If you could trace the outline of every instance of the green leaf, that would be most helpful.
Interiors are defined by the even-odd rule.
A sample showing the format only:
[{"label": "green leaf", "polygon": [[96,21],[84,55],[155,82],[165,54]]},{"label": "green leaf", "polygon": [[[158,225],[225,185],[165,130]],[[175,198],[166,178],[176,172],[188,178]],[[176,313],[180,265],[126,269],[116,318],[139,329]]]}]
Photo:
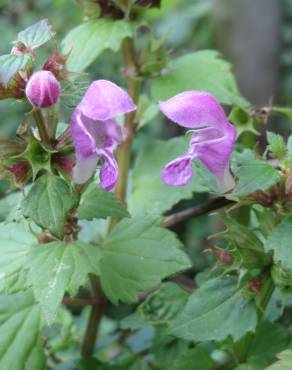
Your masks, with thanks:
[{"label": "green leaf", "polygon": [[36,239],[29,230],[27,226],[24,222],[20,223],[13,222],[9,223],[0,223],[0,292],[12,293],[25,288],[25,279],[24,271],[28,255],[33,245],[38,244]]},{"label": "green leaf", "polygon": [[290,344],[291,340],[291,336],[290,331],[278,324],[275,324],[268,321],[263,321],[257,329],[249,350],[247,356],[247,361],[250,365],[259,369],[264,369],[273,362],[276,358],[276,354],[285,349]]},{"label": "green leaf", "polygon": [[238,183],[235,189],[233,194],[237,196],[245,196],[250,194],[258,190],[266,190],[278,182],[280,178],[277,170],[275,169],[265,161],[257,160],[252,160],[243,163],[238,169],[235,174],[238,178]]},{"label": "green leaf", "polygon": [[281,159],[285,157],[287,149],[283,138],[281,135],[276,134],[272,132],[267,132],[267,139],[269,144],[268,148],[276,158]]},{"label": "green leaf", "polygon": [[4,55],[0,56],[0,85],[2,85],[6,88],[10,85],[11,81],[15,76],[16,78],[17,73],[21,71],[25,71],[30,68],[32,64],[32,60],[30,56],[29,55],[15,56],[17,55],[7,54],[9,55]]},{"label": "green leaf", "polygon": [[39,47],[51,39],[54,35],[55,34],[52,30],[52,28],[49,24],[47,19],[43,19],[22,31],[17,35],[17,39],[15,43],[20,43],[26,46],[27,48],[34,49]]},{"label": "green leaf", "polygon": [[68,211],[74,206],[75,201],[70,188],[66,181],[58,177],[46,174],[37,179],[32,186],[27,196],[24,200],[22,205],[24,217],[29,217],[41,227],[50,231],[54,235],[61,239],[64,235],[64,227]]},{"label": "green leaf", "polygon": [[207,167],[199,160],[195,160],[194,162],[196,169],[196,174],[200,179],[200,183],[208,189],[208,191],[218,194],[222,193],[219,189],[217,179],[215,175],[209,171]]},{"label": "green leaf", "polygon": [[199,90],[206,91],[214,95],[221,103],[230,105],[235,104],[244,107],[249,105],[240,95],[234,78],[232,73],[230,64],[219,58],[218,51],[206,50],[189,54],[178,58],[170,62],[164,75],[154,79],[152,86],[152,95],[155,100],[164,100],[184,91],[189,90]]},{"label": "green leaf", "polygon": [[273,229],[264,246],[267,251],[273,251],[274,255],[274,260],[278,263],[280,263],[283,268],[292,270],[291,242],[292,222],[292,216],[285,219]]},{"label": "green leaf", "polygon": [[105,246],[100,264],[101,280],[102,286],[107,296],[115,303],[122,301],[128,303],[136,301],[138,293],[152,288],[158,285],[162,279],[177,272],[187,269],[190,265],[189,259],[180,248],[181,244],[170,231],[157,227],[154,220],[140,219],[123,220],[116,225],[105,241]]},{"label": "green leaf", "polygon": [[176,285],[176,284],[168,282],[161,285],[160,289],[149,296],[143,304],[139,307],[139,311],[142,315],[145,321],[150,324],[155,325],[167,324],[169,321],[174,319],[177,315],[184,307],[186,303],[189,296],[187,292]]},{"label": "green leaf", "polygon": [[131,216],[123,204],[121,204],[117,198],[110,192],[109,192],[97,187],[96,183],[92,183],[86,190],[82,195],[79,207],[77,209],[80,220],[81,219],[91,220],[95,218],[106,218],[110,216],[129,217]]},{"label": "green leaf", "polygon": [[124,38],[132,36],[132,28],[129,22],[122,20],[99,19],[94,21],[89,21],[80,25],[69,32],[62,43],[62,48],[64,52],[68,52],[72,47],[72,51],[66,63],[66,65],[69,71],[80,72],[86,69],[106,48],[114,51],[118,51]]},{"label": "green leaf", "polygon": [[215,340],[220,341],[226,338],[230,335],[236,340],[240,339],[246,332],[254,331],[257,323],[257,317],[256,306],[254,302],[248,301],[243,297],[241,289],[238,285],[237,280],[232,277],[225,277],[210,280],[201,285],[190,297],[183,311],[170,326],[170,333],[184,339],[194,341],[202,341]]},{"label": "green leaf", "polygon": [[284,115],[289,119],[292,120],[292,109],[287,107],[272,107],[272,111],[275,112],[280,113]]},{"label": "green leaf", "polygon": [[100,252],[98,248],[89,244],[81,243],[76,241],[69,244],[58,242],[54,242],[35,247],[31,252],[28,259],[28,282],[32,285],[35,297],[40,304],[46,321],[49,325],[53,322],[59,305],[64,297],[65,291],[71,295],[75,295],[80,287],[86,283],[89,273],[98,274],[99,268]]},{"label": "green leaf", "polygon": [[40,345],[40,339],[39,332],[41,323],[40,308],[35,302],[31,293],[29,291],[7,296],[0,296],[0,340],[1,344],[0,349],[0,369],[27,370],[38,369],[42,370],[45,369],[45,357]]},{"label": "green leaf", "polygon": [[267,370],[292,370],[292,349],[288,349],[282,352],[277,355],[278,361],[273,364],[266,369]]},{"label": "green leaf", "polygon": [[163,213],[181,200],[191,198],[194,192],[207,191],[201,184],[198,178],[195,175],[193,179],[187,186],[181,187],[169,187],[164,184],[161,179],[161,174],[164,165],[187,151],[187,142],[184,137],[172,139],[168,141],[155,141],[146,145],[140,150],[137,158],[132,176],[132,191],[129,197],[129,209],[131,214],[139,214],[143,215],[148,214],[159,215]]},{"label": "green leaf", "polygon": [[186,351],[180,356],[176,359],[171,370],[186,370],[195,369],[194,365],[197,364],[200,366],[195,368],[205,370],[214,370],[215,368],[208,352],[204,347],[197,347],[195,348],[191,348]]},{"label": "green leaf", "polygon": [[138,119],[137,119],[139,123],[138,129],[140,129],[145,126],[150,122],[153,121],[159,112],[159,109],[157,103],[150,100],[147,95],[141,95],[139,99],[139,102],[137,110]]},{"label": "green leaf", "polygon": [[228,117],[229,121],[231,121],[236,127],[237,133],[237,137],[239,137],[242,133],[246,132],[250,132],[254,134],[257,134],[257,132],[255,128],[254,129],[255,120],[253,116],[251,114],[248,109],[244,109],[240,107],[236,106],[234,106],[231,111]]}]

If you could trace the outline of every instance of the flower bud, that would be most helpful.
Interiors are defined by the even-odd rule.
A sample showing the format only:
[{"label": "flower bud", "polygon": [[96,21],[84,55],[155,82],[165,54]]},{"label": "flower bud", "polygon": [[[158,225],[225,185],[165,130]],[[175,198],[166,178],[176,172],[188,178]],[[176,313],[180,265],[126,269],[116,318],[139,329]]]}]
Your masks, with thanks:
[{"label": "flower bud", "polygon": [[48,107],[56,103],[60,95],[61,88],[59,83],[52,72],[43,70],[34,73],[30,78],[26,86],[25,92],[28,99],[32,105],[37,107],[44,108]]}]

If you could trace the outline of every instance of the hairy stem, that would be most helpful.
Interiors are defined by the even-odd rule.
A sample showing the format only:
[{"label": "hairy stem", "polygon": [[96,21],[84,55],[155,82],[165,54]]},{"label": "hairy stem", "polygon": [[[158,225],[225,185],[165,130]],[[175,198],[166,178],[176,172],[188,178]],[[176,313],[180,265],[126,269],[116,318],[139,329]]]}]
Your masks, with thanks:
[{"label": "hairy stem", "polygon": [[86,330],[83,341],[81,345],[81,355],[84,357],[91,357],[93,354],[97,335],[99,326],[107,303],[106,298],[101,288],[99,280],[95,275],[91,275],[90,278],[92,287],[93,295],[93,301],[89,319],[88,321]]},{"label": "hairy stem", "polygon": [[227,199],[223,197],[218,197],[209,200],[205,203],[182,211],[165,216],[164,220],[160,226],[167,228],[179,223],[186,221],[192,218],[197,217],[210,212],[217,210],[221,208],[229,205],[234,204],[234,201]]},{"label": "hairy stem", "polygon": [[33,111],[33,115],[36,123],[41,141],[46,145],[50,145],[50,139],[46,128],[45,121],[44,117],[41,110],[37,108],[36,107]]},{"label": "hairy stem", "polygon": [[[266,308],[271,298],[275,288],[274,284],[270,276],[269,278],[267,278],[263,286],[260,296],[258,304],[258,326],[261,321],[262,321],[265,311]],[[240,363],[245,363],[252,344],[254,339],[255,334],[250,332],[244,338],[242,342],[237,350],[237,356],[239,360]]]},{"label": "hairy stem", "polygon": [[[121,202],[125,203],[128,179],[128,176],[130,165],[132,142],[134,138],[137,124],[136,119],[136,111],[127,114],[126,116],[125,123],[126,139],[120,146],[118,150],[117,156],[119,168],[119,179],[115,189],[115,193]],[[140,82],[137,76],[138,69],[133,38],[126,38],[123,43],[122,47],[124,60],[124,72],[127,79],[128,87],[128,93],[129,93],[136,105],[138,103],[140,88]]]}]

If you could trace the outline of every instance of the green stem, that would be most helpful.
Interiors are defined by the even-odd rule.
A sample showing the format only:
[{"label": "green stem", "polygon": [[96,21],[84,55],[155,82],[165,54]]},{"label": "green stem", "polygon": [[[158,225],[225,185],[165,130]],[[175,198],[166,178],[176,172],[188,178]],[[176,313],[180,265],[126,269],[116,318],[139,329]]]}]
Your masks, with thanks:
[{"label": "green stem", "polygon": [[90,278],[92,287],[93,295],[93,301],[91,309],[90,316],[88,321],[86,330],[83,341],[81,345],[81,355],[84,357],[90,357],[93,355],[98,329],[106,307],[107,301],[105,296],[100,285],[100,282],[97,276],[91,274]]},{"label": "green stem", "polygon": [[[271,298],[275,288],[274,284],[271,278],[269,277],[265,282],[265,283],[262,289],[259,300],[257,313],[258,315],[258,326],[261,321],[262,321],[264,314],[266,308]],[[237,351],[237,356],[239,360],[240,364],[246,362],[247,357],[254,339],[255,334],[253,333],[248,333],[244,338],[243,342],[242,343],[239,347]]]},{"label": "green stem", "polygon": [[38,129],[40,138],[42,143],[49,146],[50,144],[50,139],[46,129],[45,121],[41,110],[37,108],[36,107],[33,111],[33,115]]},{"label": "green stem", "polygon": [[[115,189],[115,193],[121,202],[125,203],[130,164],[132,145],[137,124],[136,119],[136,111],[127,114],[126,116],[125,123],[126,139],[120,146],[118,150],[117,156],[119,168],[119,179]],[[137,65],[135,48],[133,38],[126,38],[123,43],[122,47],[124,59],[125,71],[128,84],[128,93],[137,105],[139,98],[140,86],[140,82],[137,76]]]}]

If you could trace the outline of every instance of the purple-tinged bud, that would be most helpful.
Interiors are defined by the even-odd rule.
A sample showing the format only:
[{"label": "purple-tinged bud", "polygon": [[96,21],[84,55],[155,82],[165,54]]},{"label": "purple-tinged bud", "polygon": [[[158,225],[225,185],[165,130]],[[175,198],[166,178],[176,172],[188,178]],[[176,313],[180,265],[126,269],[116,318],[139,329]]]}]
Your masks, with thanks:
[{"label": "purple-tinged bud", "polygon": [[229,251],[217,248],[212,248],[212,251],[214,255],[218,258],[218,261],[224,265],[232,265],[234,261],[234,256]]},{"label": "purple-tinged bud", "polygon": [[257,294],[261,291],[262,286],[262,282],[260,278],[258,277],[256,277],[249,281],[247,288],[250,292]]},{"label": "purple-tinged bud", "polygon": [[72,50],[72,48],[65,54],[61,54],[61,53],[57,51],[55,52],[48,58],[43,67],[43,70],[46,70],[52,72],[58,80],[67,80],[70,74],[67,70],[65,66],[67,60]]},{"label": "purple-tinged bud", "polygon": [[60,95],[61,90],[59,81],[57,80],[52,72],[43,70],[34,73],[30,78],[26,86],[25,92],[28,99],[32,105],[41,108],[45,108],[50,106],[56,103]]}]

